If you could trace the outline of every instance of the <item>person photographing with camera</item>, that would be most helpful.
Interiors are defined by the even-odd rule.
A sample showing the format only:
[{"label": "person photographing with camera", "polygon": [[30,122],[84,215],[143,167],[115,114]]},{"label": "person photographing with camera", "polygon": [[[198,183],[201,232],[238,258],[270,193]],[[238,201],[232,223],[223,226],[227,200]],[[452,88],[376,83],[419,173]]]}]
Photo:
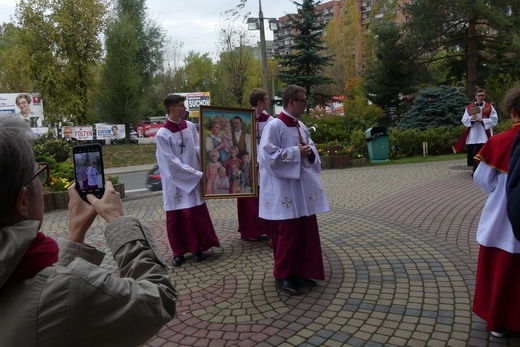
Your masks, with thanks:
[{"label": "person photographing with camera", "polygon": [[[83,201],[74,185],[67,190],[70,198],[67,238],[60,238],[57,242],[40,232],[44,214],[43,195],[43,186],[50,178],[49,166],[45,163],[37,163],[27,138],[30,128],[22,119],[0,115],[0,190],[0,265],[0,346],[128,346],[140,346],[160,330],[163,325],[175,317],[177,293],[170,280],[166,265],[161,259],[153,241],[150,230],[134,217],[124,216],[120,197],[110,182],[106,183],[104,195],[99,199],[92,194],[87,195],[88,202]],[[84,243],[87,233],[98,214],[108,223],[104,232],[106,243],[113,256],[118,268],[118,278],[99,267],[105,254],[94,247]]]}]

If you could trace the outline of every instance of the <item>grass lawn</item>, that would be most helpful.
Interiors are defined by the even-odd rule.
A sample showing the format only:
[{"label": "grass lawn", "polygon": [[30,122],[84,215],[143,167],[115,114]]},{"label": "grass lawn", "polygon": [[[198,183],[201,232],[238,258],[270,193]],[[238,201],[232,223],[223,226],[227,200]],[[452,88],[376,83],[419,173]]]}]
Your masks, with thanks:
[{"label": "grass lawn", "polygon": [[[155,154],[156,148],[155,144],[141,144],[139,145],[125,144],[119,145],[109,145],[103,146],[103,150],[104,164],[106,168],[122,167],[127,166],[156,164],[156,159]],[[441,161],[457,159],[466,159],[466,153],[460,153],[458,154],[452,154],[424,157],[420,156],[396,159],[392,159],[387,163],[383,163],[371,164],[367,158],[367,165],[391,165],[411,163],[420,163],[436,161]]]},{"label": "grass lawn", "polygon": [[[372,165],[392,165],[397,164],[418,163],[433,162],[438,161],[442,161],[460,159],[466,159],[467,155],[466,153],[459,153],[457,154],[449,154],[433,156],[429,156],[425,158],[422,156],[407,157],[407,158],[392,159],[391,158],[389,162],[385,163],[369,164]],[[367,164],[369,161],[367,158]]]},{"label": "grass lawn", "polygon": [[117,145],[106,145],[102,147],[103,155],[103,159],[105,168],[123,167],[127,166],[156,164],[156,144],[142,144],[138,145],[130,144],[119,144]]}]

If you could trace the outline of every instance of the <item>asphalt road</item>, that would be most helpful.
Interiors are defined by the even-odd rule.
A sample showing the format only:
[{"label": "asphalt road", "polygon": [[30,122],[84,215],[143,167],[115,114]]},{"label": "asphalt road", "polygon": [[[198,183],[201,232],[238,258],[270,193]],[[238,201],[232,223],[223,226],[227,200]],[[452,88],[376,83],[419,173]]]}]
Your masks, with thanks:
[{"label": "asphalt road", "polygon": [[125,192],[127,196],[132,196],[144,192],[150,192],[146,187],[146,180],[147,172],[139,171],[137,172],[120,173],[116,175],[119,177],[120,181],[124,182],[125,186]]}]

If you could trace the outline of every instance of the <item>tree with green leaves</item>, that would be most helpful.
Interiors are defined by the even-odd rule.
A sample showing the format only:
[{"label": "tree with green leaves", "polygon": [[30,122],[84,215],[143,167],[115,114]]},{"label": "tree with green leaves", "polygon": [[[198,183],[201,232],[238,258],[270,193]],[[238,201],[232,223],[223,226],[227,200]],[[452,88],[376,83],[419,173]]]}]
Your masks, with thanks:
[{"label": "tree with green leaves", "polygon": [[442,86],[434,88],[427,88],[420,91],[415,99],[411,108],[402,118],[397,125],[397,128],[402,130],[407,129],[414,129],[425,130],[431,128],[442,127],[451,128],[462,125],[460,122],[468,101],[466,97],[457,87]]},{"label": "tree with green leaves", "polygon": [[332,58],[331,64],[324,67],[324,71],[334,80],[334,93],[337,95],[344,95],[347,82],[360,76],[363,56],[362,55],[364,44],[364,37],[359,24],[361,21],[361,14],[355,6],[354,0],[347,0],[342,8],[339,17],[331,19],[324,32],[323,39],[326,44],[327,51]]},{"label": "tree with green leaves", "polygon": [[245,93],[252,89],[249,84],[251,77],[260,70],[255,69],[256,65],[253,55],[253,50],[251,46],[246,32],[243,28],[238,26],[228,19],[221,26],[219,39],[221,47],[219,54],[220,59],[216,67],[216,77],[218,85],[218,89],[212,99],[221,105],[237,107],[248,107],[248,101],[244,97]]},{"label": "tree with green leaves", "polygon": [[190,51],[184,59],[184,66],[180,68],[178,73],[180,73],[185,84],[183,90],[187,92],[202,91],[208,91],[213,87],[215,67],[208,53],[201,54],[193,51]]},{"label": "tree with green leaves", "polygon": [[4,93],[36,90],[33,83],[30,65],[30,57],[26,46],[20,43],[22,40],[22,33],[20,28],[11,23],[5,23],[0,26],[0,92]]},{"label": "tree with green leaves", "polygon": [[11,46],[11,53],[21,53],[15,60],[19,63],[28,63],[28,76],[35,91],[39,91],[45,102],[44,114],[47,123],[55,124],[65,119],[76,124],[91,124],[93,111],[91,105],[97,85],[98,68],[102,54],[102,48],[100,38],[105,24],[106,6],[103,0],[21,0],[16,9],[17,26],[19,30],[15,35],[19,48]]},{"label": "tree with green leaves", "polygon": [[129,125],[142,119],[146,113],[155,113],[155,105],[146,102],[150,93],[155,73],[160,70],[163,60],[163,48],[165,40],[163,30],[153,21],[147,17],[145,0],[118,0],[116,6],[116,12],[115,16],[108,26],[105,43],[106,49],[106,56],[102,82],[103,90],[100,94],[100,109],[104,119],[117,123],[122,123],[126,125],[127,138],[129,138]]},{"label": "tree with green leaves", "polygon": [[319,104],[323,104],[330,99],[330,95],[324,95],[321,93],[314,92],[315,87],[332,83],[333,80],[322,75],[323,68],[331,63],[331,57],[325,55],[326,48],[322,40],[322,33],[326,24],[319,23],[316,14],[315,9],[320,3],[319,1],[309,0],[303,0],[302,4],[294,2],[297,7],[297,15],[289,15],[288,28],[293,34],[291,36],[294,42],[292,48],[293,52],[279,57],[280,63],[285,69],[277,75],[284,82],[288,84],[295,84],[304,87],[309,101],[309,105]]},{"label": "tree with green leaves", "polygon": [[403,12],[407,19],[404,25],[406,35],[405,39],[415,46],[415,52],[410,58],[419,65],[428,65],[438,60],[443,60],[448,62],[450,74],[458,80],[465,80],[466,94],[468,98],[472,98],[476,86],[484,86],[491,66],[495,67],[494,73],[499,73],[502,68],[495,63],[498,52],[502,52],[502,58],[499,64],[505,61],[513,61],[513,65],[518,65],[519,59],[518,51],[510,48],[518,47],[517,38],[520,31],[520,0],[422,0],[413,2],[404,7]]}]

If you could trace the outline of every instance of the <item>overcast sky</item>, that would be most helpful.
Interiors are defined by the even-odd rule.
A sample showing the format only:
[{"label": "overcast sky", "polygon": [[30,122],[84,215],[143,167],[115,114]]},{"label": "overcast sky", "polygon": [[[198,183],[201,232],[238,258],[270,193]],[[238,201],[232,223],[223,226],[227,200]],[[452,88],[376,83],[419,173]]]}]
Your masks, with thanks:
[{"label": "overcast sky", "polygon": [[[200,53],[210,53],[212,58],[216,59],[219,25],[225,11],[236,8],[241,0],[147,0],[148,15],[163,27],[172,41],[183,42],[182,54],[186,55],[190,50]],[[296,7],[292,0],[262,0],[262,9],[265,18],[278,18],[290,13],[296,13]],[[14,13],[18,0],[0,0],[0,23],[9,22]],[[259,5],[258,0],[247,0],[244,7],[239,13],[243,15],[250,13],[252,17],[258,17]],[[250,31],[253,42],[259,42],[259,31]],[[266,20],[266,40],[272,40],[272,33],[269,29]]]}]

